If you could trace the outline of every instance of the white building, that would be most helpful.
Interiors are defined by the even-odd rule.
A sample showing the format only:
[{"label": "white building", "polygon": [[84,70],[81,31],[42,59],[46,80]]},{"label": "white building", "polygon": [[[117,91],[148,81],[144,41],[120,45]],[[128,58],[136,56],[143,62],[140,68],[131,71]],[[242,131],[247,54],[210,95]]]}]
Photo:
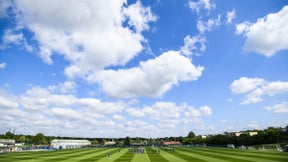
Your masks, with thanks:
[{"label": "white building", "polygon": [[80,148],[84,146],[91,145],[91,142],[88,140],[77,140],[67,139],[69,140],[63,139],[55,139],[51,141],[51,146],[56,149],[69,149]]},{"label": "white building", "polygon": [[237,132],[234,134],[238,137],[242,134],[248,134],[250,136],[254,136],[258,134],[258,132],[254,131],[248,131],[246,132]]},{"label": "white building", "polygon": [[14,146],[15,144],[15,140],[13,139],[0,139],[0,146],[5,147]]}]

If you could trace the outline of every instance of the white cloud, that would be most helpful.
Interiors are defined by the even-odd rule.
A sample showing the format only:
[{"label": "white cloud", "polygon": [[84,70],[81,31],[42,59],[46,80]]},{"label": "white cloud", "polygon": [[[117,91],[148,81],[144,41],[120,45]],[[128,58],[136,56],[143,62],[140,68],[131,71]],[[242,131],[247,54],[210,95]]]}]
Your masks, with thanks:
[{"label": "white cloud", "polygon": [[178,105],[176,103],[170,102],[157,102],[152,105],[143,107],[144,108],[132,108],[126,109],[127,114],[134,117],[146,117],[150,119],[148,120],[154,120],[159,121],[159,126],[164,128],[173,128],[178,124],[185,123],[183,124],[193,123],[197,122],[197,123],[201,122],[201,117],[208,116],[212,115],[212,109],[208,106],[203,106],[197,109],[193,107],[186,104]]},{"label": "white cloud", "polygon": [[206,50],[206,44],[205,46],[206,41],[205,37],[199,36],[195,36],[193,37],[189,35],[187,35],[184,39],[184,47],[183,45],[180,49],[181,54],[185,55],[186,56],[196,55],[196,56],[201,54],[202,53]]},{"label": "white cloud", "polygon": [[[189,116],[184,115],[191,112],[191,106],[186,104],[178,105],[173,102],[157,102],[138,108],[130,108],[139,103],[105,102],[95,98],[80,98],[73,95],[68,95],[52,88],[52,85],[46,88],[38,87],[33,87],[25,93],[19,96],[13,96],[3,92],[0,96],[0,108],[0,113],[4,117],[0,119],[1,128],[0,131],[10,128],[17,129],[17,131],[26,134],[34,134],[41,132],[47,135],[74,136],[87,136],[88,133],[90,137],[107,137],[134,136],[161,137],[165,132],[174,135],[179,135],[178,126],[188,125],[196,122],[201,124],[201,117],[211,115],[212,111],[210,107],[204,106],[197,109],[193,107],[194,113]],[[132,116],[139,119],[132,120],[127,116]]]},{"label": "white cloud", "polygon": [[144,117],[145,115],[146,114],[142,111],[134,108],[129,108],[125,110],[130,116],[135,117]]},{"label": "white cloud", "polygon": [[288,103],[287,102],[284,102],[271,106],[265,108],[265,109],[274,113],[288,113]]},{"label": "white cloud", "polygon": [[238,80],[235,80],[230,86],[232,93],[237,94],[246,94],[245,99],[242,103],[242,104],[246,104],[257,103],[263,101],[262,97],[265,95],[273,96],[275,95],[288,93],[288,82],[278,81],[272,82],[268,82],[263,79],[259,78],[252,78],[242,77]]},{"label": "white cloud", "polygon": [[102,114],[111,114],[119,112],[123,110],[126,106],[124,103],[118,102],[112,103],[114,102],[102,102],[101,100],[93,98],[79,98],[77,104],[84,109],[90,109],[94,111],[95,112]]},{"label": "white cloud", "polygon": [[[125,0],[121,1],[107,0],[108,1],[95,0],[79,1],[75,0],[63,1],[60,2],[56,0],[31,2],[31,0],[25,1],[15,1],[15,12],[18,24],[18,28],[30,30],[33,34],[33,41],[37,42],[35,48],[30,47],[31,51],[36,50],[43,61],[49,64],[53,64],[52,56],[57,54],[60,55],[69,62],[64,71],[66,75],[71,81],[64,83],[60,89],[61,93],[66,92],[72,92],[77,85],[72,81],[78,77],[86,80],[90,83],[99,84],[100,88],[109,96],[126,98],[131,97],[160,97],[174,86],[178,85],[179,82],[197,80],[201,75],[204,68],[200,66],[194,66],[189,59],[181,55],[180,52],[186,56],[205,51],[205,38],[200,37],[185,37],[185,44],[180,51],[168,51],[153,59],[143,62],[137,67],[128,69],[108,70],[111,66],[124,66],[136,56],[145,48],[144,44],[148,42],[141,33],[150,29],[150,22],[156,21],[157,17],[152,12],[150,6],[144,7],[139,0],[133,4],[128,5]],[[206,10],[212,8],[209,1],[202,1],[200,2]],[[23,39],[23,34],[18,32],[20,35]]]},{"label": "white cloud", "polygon": [[0,91],[0,108],[5,108],[9,109],[10,112],[10,109],[18,108],[19,106],[19,104],[11,98],[7,97],[7,96],[6,94],[2,94]]},{"label": "white cloud", "polygon": [[226,15],[226,20],[227,18],[226,23],[228,24],[232,23],[233,19],[237,18],[236,17],[236,11],[234,7],[232,11],[228,11]]},{"label": "white cloud", "polygon": [[221,15],[217,15],[219,16],[215,19],[208,19],[206,22],[202,20],[198,20],[197,24],[197,28],[201,34],[203,34],[207,31],[211,31],[215,28],[219,27],[221,24]]},{"label": "white cloud", "polygon": [[[72,77],[84,77],[91,72],[96,71],[105,67],[113,65],[124,65],[138,54],[144,48],[142,44],[146,41],[141,32],[149,29],[149,22],[156,21],[156,17],[151,11],[150,7],[145,7],[138,1],[134,4],[128,6],[125,1],[105,0],[107,1],[95,0],[79,1],[75,0],[63,1],[60,2],[56,0],[42,1],[33,2],[30,0],[25,1],[16,1],[16,11],[18,23],[27,28],[34,34],[34,39],[39,43],[39,56],[47,63],[51,64],[53,61],[50,57],[55,54],[59,54],[64,55],[64,58],[70,62],[70,66],[65,69],[66,76]],[[124,22],[127,22],[127,26],[123,26]]]},{"label": "white cloud", "polygon": [[2,36],[3,44],[7,44],[11,43],[14,44],[19,45],[20,43],[24,38],[22,33],[15,33],[13,30],[9,29],[5,31],[3,37]]},{"label": "white cloud", "polygon": [[0,48],[8,48],[10,44],[11,45],[19,45],[17,46],[23,45],[25,49],[29,52],[33,52],[34,48],[34,47],[28,44],[24,36],[24,34],[18,31],[16,30],[18,29],[9,29],[5,30],[3,35],[2,38],[2,45],[1,43]]},{"label": "white cloud", "polygon": [[246,95],[245,98],[246,98],[245,100],[240,103],[242,104],[248,104],[257,103],[263,101],[262,97],[265,93],[264,92],[261,88],[256,88],[258,89],[254,90]]},{"label": "white cloud", "polygon": [[11,5],[12,2],[8,0],[0,0],[0,19],[6,17],[7,15],[7,10],[10,6],[11,8],[12,3]]},{"label": "white cloud", "polygon": [[141,32],[149,29],[148,23],[152,21],[156,21],[157,20],[156,16],[152,14],[150,7],[146,7],[145,9],[144,5],[143,7],[140,1],[135,2],[137,3],[131,5],[126,8],[124,8],[123,13],[127,18],[128,20],[128,24],[132,27],[134,27],[136,32]]},{"label": "white cloud", "polygon": [[263,91],[267,94],[271,96],[276,95],[274,94],[284,93],[288,93],[288,82],[276,81],[275,82],[271,82],[267,85],[264,88],[263,86]]},{"label": "white cloud", "polygon": [[231,91],[235,94],[247,93],[248,92],[255,89],[259,86],[263,85],[265,82],[265,80],[260,78],[253,78],[241,77],[240,79],[236,80],[234,80],[230,86]]},{"label": "white cloud", "polygon": [[110,70],[100,71],[88,77],[89,82],[98,82],[103,87],[103,91],[110,96],[117,97],[125,97],[123,98],[144,96],[149,97],[159,97],[172,88],[172,86],[178,85],[179,82],[197,80],[201,75],[204,68],[200,66],[196,67],[193,65],[189,59],[181,55],[176,51],[168,51],[159,56],[154,59],[151,59],[145,62],[140,62],[140,66],[135,68],[115,70]]},{"label": "white cloud", "polygon": [[248,32],[250,27],[252,24],[250,22],[246,21],[242,23],[236,25],[236,29],[235,33],[238,34],[243,34]]},{"label": "white cloud", "polygon": [[263,18],[259,18],[256,23],[244,22],[236,25],[236,34],[243,34],[246,38],[244,49],[248,51],[252,51],[265,56],[268,57],[275,55],[277,52],[288,49],[288,41],[287,43],[288,35],[288,6],[284,6],[279,12],[269,14]]},{"label": "white cloud", "polygon": [[189,110],[184,114],[188,117],[197,117],[208,116],[212,114],[212,109],[208,106],[203,106],[198,109],[192,108],[194,107],[189,107]]},{"label": "white cloud", "polygon": [[52,114],[56,115],[57,116],[62,117],[66,119],[68,118],[69,119],[77,119],[86,118],[80,114],[82,113],[80,113],[72,109],[66,108],[52,108],[51,110]]},{"label": "white cloud", "polygon": [[199,15],[200,10],[203,9],[208,10],[208,11],[212,10],[216,8],[216,4],[210,2],[210,0],[199,0],[196,2],[195,2],[191,0],[189,0],[189,7],[192,11],[196,11]]},{"label": "white cloud", "polygon": [[4,69],[6,67],[6,63],[4,62],[5,63],[0,63],[0,69]]},{"label": "white cloud", "polygon": [[77,86],[75,82],[73,81],[66,81],[63,83],[61,83],[55,86],[56,85],[52,85],[48,87],[49,90],[53,92],[68,93],[74,93]]},{"label": "white cloud", "polygon": [[58,94],[53,94],[47,89],[40,87],[34,87],[29,90],[27,90],[25,94],[21,96],[21,102],[24,108],[31,110],[37,110],[44,109],[48,108],[52,106],[57,107],[68,107],[72,105],[77,101],[77,98],[76,97],[72,95]]},{"label": "white cloud", "polygon": [[114,116],[113,114],[113,119],[121,121],[125,121],[126,119],[124,116],[115,114]]},{"label": "white cloud", "polygon": [[181,111],[181,107],[177,106],[175,103],[171,102],[157,102],[151,106],[148,106],[144,107],[143,112],[144,112],[150,117],[153,119],[163,120],[172,119],[178,119],[180,116]]}]

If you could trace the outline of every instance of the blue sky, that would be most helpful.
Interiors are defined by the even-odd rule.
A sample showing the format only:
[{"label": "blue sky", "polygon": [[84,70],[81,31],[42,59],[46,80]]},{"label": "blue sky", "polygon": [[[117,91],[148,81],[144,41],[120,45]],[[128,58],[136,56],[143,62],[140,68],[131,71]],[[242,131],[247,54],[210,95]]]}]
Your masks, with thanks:
[{"label": "blue sky", "polygon": [[116,137],[135,136],[148,137],[185,136],[192,130],[198,135],[222,133],[226,131],[237,131],[251,129],[263,129],[270,126],[286,126],[288,122],[288,37],[288,2],[280,0],[231,1],[209,0],[157,0],[141,1],[109,0],[63,1],[51,0],[47,1],[17,0],[12,1],[0,0],[0,126],[0,134],[10,130],[18,134],[35,134],[39,132],[49,135],[88,137]]}]

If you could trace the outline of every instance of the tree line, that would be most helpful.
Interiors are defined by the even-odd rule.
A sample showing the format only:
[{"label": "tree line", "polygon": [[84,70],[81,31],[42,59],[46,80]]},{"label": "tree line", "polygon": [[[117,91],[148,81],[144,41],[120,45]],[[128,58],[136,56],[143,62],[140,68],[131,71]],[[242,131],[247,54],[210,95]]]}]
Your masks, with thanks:
[{"label": "tree line", "polygon": [[[0,139],[14,139],[18,143],[24,143],[30,145],[49,145],[53,139],[86,139],[91,141],[92,145],[96,145],[99,146],[104,145],[106,141],[114,141],[116,146],[142,145],[159,145],[163,142],[172,141],[178,141],[185,145],[192,145],[203,144],[217,146],[223,146],[229,144],[233,144],[237,146],[245,145],[247,146],[252,145],[271,144],[275,144],[275,143],[284,145],[288,143],[288,124],[285,128],[277,127],[270,127],[266,129],[262,130],[249,130],[243,132],[240,136],[236,136],[235,132],[226,132],[222,134],[208,135],[204,138],[200,135],[196,136],[196,135],[193,131],[189,132],[186,137],[174,137],[152,138],[144,138],[138,137],[132,138],[128,137],[122,138],[82,138],[68,137],[50,136],[46,136],[42,133],[38,133],[35,135],[31,135],[15,134],[9,131],[4,134],[0,134]],[[252,131],[258,133],[255,135],[250,135],[246,132],[250,132]]]}]

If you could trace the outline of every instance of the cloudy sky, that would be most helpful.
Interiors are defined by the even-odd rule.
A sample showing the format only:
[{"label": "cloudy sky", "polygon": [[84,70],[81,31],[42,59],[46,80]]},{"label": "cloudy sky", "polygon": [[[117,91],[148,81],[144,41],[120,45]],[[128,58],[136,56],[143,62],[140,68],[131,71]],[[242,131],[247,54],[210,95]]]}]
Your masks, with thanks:
[{"label": "cloudy sky", "polygon": [[271,126],[287,126],[288,119],[288,2],[281,0],[235,0],[231,1],[213,0],[66,0],[44,0],[40,1],[30,0],[0,0],[0,134],[9,130],[19,134],[34,134],[41,132],[46,135],[88,137],[116,137],[135,136],[148,137],[185,136],[192,130],[198,135],[221,133],[225,131],[235,131],[251,129],[262,129]]}]

